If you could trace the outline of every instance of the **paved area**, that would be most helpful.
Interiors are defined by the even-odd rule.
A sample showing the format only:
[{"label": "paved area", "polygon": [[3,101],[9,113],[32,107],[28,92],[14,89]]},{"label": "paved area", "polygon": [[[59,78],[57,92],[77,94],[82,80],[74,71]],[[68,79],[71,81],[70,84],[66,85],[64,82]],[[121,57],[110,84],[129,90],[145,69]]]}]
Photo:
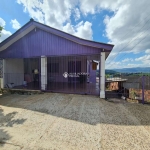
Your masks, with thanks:
[{"label": "paved area", "polygon": [[80,95],[49,93],[50,94],[32,95],[16,95],[0,96],[0,149],[3,150],[37,150],[41,150],[45,149],[49,150],[53,149],[58,150],[62,149],[77,150],[95,150],[99,149],[106,150],[114,149],[115,150],[119,149],[136,150],[148,150],[150,147],[150,106],[146,105],[126,103],[122,103],[121,101],[114,102],[110,102],[102,100],[95,96],[84,96]]}]

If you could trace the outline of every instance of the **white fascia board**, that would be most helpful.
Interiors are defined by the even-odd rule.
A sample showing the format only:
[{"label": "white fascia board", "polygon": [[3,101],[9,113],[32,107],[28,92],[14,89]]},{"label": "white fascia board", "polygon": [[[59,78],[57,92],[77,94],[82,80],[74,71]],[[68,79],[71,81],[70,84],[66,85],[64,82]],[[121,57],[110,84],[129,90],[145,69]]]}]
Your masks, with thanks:
[{"label": "white fascia board", "polygon": [[31,26],[19,34],[17,35],[5,44],[4,45],[0,47],[0,51],[3,51],[4,50],[12,44],[20,39],[26,35],[36,27],[33,25],[31,25]]}]

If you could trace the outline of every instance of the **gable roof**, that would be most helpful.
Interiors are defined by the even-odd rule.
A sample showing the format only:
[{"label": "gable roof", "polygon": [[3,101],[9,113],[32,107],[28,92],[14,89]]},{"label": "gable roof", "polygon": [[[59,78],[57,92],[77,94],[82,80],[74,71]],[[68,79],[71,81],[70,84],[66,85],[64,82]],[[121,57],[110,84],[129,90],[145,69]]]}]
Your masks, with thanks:
[{"label": "gable roof", "polygon": [[109,44],[98,42],[92,41],[80,38],[75,36],[59,30],[43,24],[35,21],[33,19],[29,19],[31,20],[27,23],[13,34],[6,39],[2,42],[0,44],[0,51],[2,51],[4,50],[12,44],[18,40],[23,37],[31,31],[35,29],[36,31],[36,28],[39,28],[47,32],[49,32],[56,35],[66,39],[82,45],[84,45],[97,48],[103,49],[103,51],[110,52],[111,52],[111,51],[114,46],[115,45]]}]

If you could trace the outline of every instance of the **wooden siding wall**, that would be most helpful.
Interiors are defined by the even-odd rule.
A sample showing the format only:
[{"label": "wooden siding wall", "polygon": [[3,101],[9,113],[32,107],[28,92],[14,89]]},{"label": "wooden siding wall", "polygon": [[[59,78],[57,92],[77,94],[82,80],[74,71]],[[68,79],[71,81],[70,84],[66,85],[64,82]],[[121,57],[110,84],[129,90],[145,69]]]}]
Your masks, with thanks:
[{"label": "wooden siding wall", "polygon": [[0,53],[0,58],[23,58],[36,57],[44,55],[49,56],[57,56],[76,55],[83,55],[100,54],[100,50],[99,48],[95,48],[88,46],[81,45],[72,41],[66,39],[62,37],[52,34],[36,28],[36,30],[33,30],[25,36],[16,42],[14,43],[6,49],[1,52]]}]

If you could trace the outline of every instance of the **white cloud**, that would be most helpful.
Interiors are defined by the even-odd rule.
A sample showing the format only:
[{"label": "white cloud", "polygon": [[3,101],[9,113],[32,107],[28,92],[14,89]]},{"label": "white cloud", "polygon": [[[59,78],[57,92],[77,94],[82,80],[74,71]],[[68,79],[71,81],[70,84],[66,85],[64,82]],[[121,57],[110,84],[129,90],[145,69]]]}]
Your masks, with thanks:
[{"label": "white cloud", "polygon": [[0,19],[0,26],[2,26],[4,28],[1,33],[0,42],[1,42],[11,35],[11,32],[6,30],[5,29],[6,22],[1,18]]},{"label": "white cloud", "polygon": [[64,26],[63,27],[63,31],[67,32],[71,34],[75,34],[75,31],[74,26],[69,23],[68,23]]},{"label": "white cloud", "polygon": [[18,4],[22,4],[24,7],[24,12],[29,13],[30,17],[31,17],[40,22],[64,31],[77,36],[87,39],[92,39],[92,34],[93,34],[91,26],[93,24],[87,21],[78,23],[77,25],[72,25],[71,22],[71,18],[73,12],[76,22],[79,18],[80,20],[80,11],[78,7],[77,9],[78,0],[63,0],[65,1],[59,0],[52,1],[46,0],[41,1],[33,0],[17,0]]},{"label": "white cloud", "polygon": [[12,19],[10,23],[12,24],[12,28],[17,29],[19,29],[21,26],[19,22],[15,19],[13,21]]},{"label": "white cloud", "polygon": [[[109,38],[109,43],[115,44],[115,46],[113,50],[109,56],[107,60],[106,67],[112,68],[113,67],[115,68],[134,67],[150,66],[150,63],[149,56],[147,55],[134,59],[130,59],[126,58],[126,55],[119,55],[119,53],[127,53],[133,55],[141,52],[145,52],[146,54],[150,54],[150,29],[149,31],[150,21],[149,15],[150,11],[149,7],[150,5],[150,1],[144,0],[140,1],[130,0],[123,1],[125,0],[119,0],[115,1],[109,0],[80,0],[81,5],[80,6],[80,10],[86,15],[89,13],[94,14],[98,13],[104,10],[107,10],[111,12],[111,16],[106,15],[103,21],[105,25],[105,37]],[[115,59],[121,61],[121,63],[115,62]]]},{"label": "white cloud", "polygon": [[[22,4],[24,8],[24,12],[27,13],[29,13],[30,17],[31,17],[38,20],[40,22],[44,23],[44,14],[42,12],[43,6],[41,2],[36,0],[31,0],[33,1],[29,0],[17,0],[17,1],[18,4]],[[45,9],[46,11],[47,7],[45,4]],[[51,13],[47,14],[47,15],[51,15],[49,14]]]},{"label": "white cloud", "polygon": [[[145,0],[141,1],[137,1],[136,4],[134,0],[125,0],[127,1],[118,0],[119,3],[118,7],[117,4],[115,10],[112,9],[113,12],[114,10],[114,15],[111,17],[106,16],[104,22],[106,26],[106,35],[110,41],[116,45],[114,49],[114,51],[118,51],[118,53],[121,49],[124,53],[128,52],[132,52],[131,51],[135,53],[140,52],[142,51],[150,48],[150,44],[148,41],[150,40],[150,36],[147,36],[150,34],[150,30],[148,30],[150,25],[150,23],[148,15],[150,13],[149,4],[150,6],[150,1]],[[143,39],[145,40],[142,41],[142,39]],[[143,42],[139,43],[141,41]]]},{"label": "white cloud", "polygon": [[107,64],[106,65],[107,70],[108,69],[111,69],[122,68],[118,66],[121,66],[121,62],[117,62],[113,61],[111,63]]},{"label": "white cloud", "polygon": [[109,69],[125,68],[140,67],[150,67],[150,55],[143,55],[143,56],[135,58],[136,59],[130,58],[125,58],[124,60],[115,62],[116,61],[111,61],[108,63],[106,63],[106,68]]},{"label": "white cloud", "polygon": [[4,27],[6,25],[5,21],[1,18],[0,19],[0,26]]},{"label": "white cloud", "polygon": [[1,42],[11,35],[11,32],[10,31],[6,31],[4,28],[1,33],[0,42]]},{"label": "white cloud", "polygon": [[130,58],[126,58],[122,60],[122,58],[120,61],[116,61],[110,58],[112,57],[112,56],[108,58],[109,62],[107,60],[106,65],[106,69],[115,69],[126,68],[141,67],[150,67],[150,55],[144,55],[142,56],[134,58],[136,59]]},{"label": "white cloud", "polygon": [[63,30],[70,33],[71,34],[82,38],[91,40],[94,38],[92,36],[93,32],[91,27],[92,25],[90,22],[86,21],[85,23],[83,21],[79,22],[76,26],[74,26],[69,23],[65,24],[67,25],[63,27]]},{"label": "white cloud", "polygon": [[92,28],[92,23],[91,23],[87,21],[84,23],[83,22],[83,21],[78,24],[80,25],[77,25],[76,30],[77,32],[75,34],[76,36],[87,39],[91,40],[94,38],[92,36],[93,32],[91,26]]},{"label": "white cloud", "polygon": [[80,7],[81,11],[85,14],[91,13],[94,14],[100,11],[101,10],[105,10],[103,9],[107,10],[116,11],[116,8],[120,6],[120,3],[124,0],[119,0],[115,1],[111,0],[80,0]]},{"label": "white cloud", "polygon": [[17,0],[18,3],[23,5],[24,7],[24,12],[28,12],[30,16],[38,21],[46,24],[59,29],[62,29],[62,24],[70,20],[71,12],[71,10],[74,10],[76,5],[78,1],[79,0],[63,0],[65,1],[59,0],[52,1],[46,0],[41,1],[33,0]]},{"label": "white cloud", "polygon": [[147,65],[147,66],[144,65],[146,64],[139,62],[140,63],[135,62],[135,61],[131,63],[131,62],[126,63],[128,62],[125,63],[119,62],[113,62],[115,61],[111,62],[110,64],[106,64],[106,68],[109,69],[115,69],[128,68],[140,67],[150,67],[150,63],[148,64]]},{"label": "white cloud", "polygon": [[135,60],[131,58],[124,58],[126,59],[122,60],[122,62],[133,62]]},{"label": "white cloud", "polygon": [[[83,38],[92,39],[93,33],[92,28],[92,23],[88,21],[82,21],[73,25],[71,22],[71,17],[73,16],[75,20],[81,19],[81,15],[85,14],[85,19],[88,14],[92,14],[94,16],[104,10],[111,12],[111,16],[109,16],[110,13],[106,15],[103,21],[105,28],[105,37],[108,37],[109,43],[116,44],[113,50],[109,56],[106,62],[111,62],[115,68],[121,68],[125,67],[149,65],[149,58],[148,54],[150,54],[150,35],[149,37],[150,32],[149,28],[150,24],[149,16],[150,12],[149,5],[150,7],[150,1],[146,0],[139,1],[131,0],[118,0],[116,1],[110,0],[63,0],[65,1],[59,0],[51,0],[53,1],[45,0],[40,1],[34,0],[17,0],[18,3],[24,6],[24,12],[29,13],[30,17],[31,17],[38,21],[59,29],[69,33]],[[145,55],[138,58],[134,57],[135,59],[130,58],[126,58],[126,55],[119,55],[119,52],[126,53],[130,54],[131,52],[135,54],[141,52],[145,52]],[[115,62],[116,55],[118,56],[116,60],[120,60],[120,62]],[[108,65],[112,68],[110,64],[106,64],[106,68]]]},{"label": "white cloud", "polygon": [[138,64],[134,64],[136,63],[130,64],[131,63],[127,64],[124,68],[129,68],[140,67],[144,67],[144,65],[140,63]]},{"label": "white cloud", "polygon": [[[108,10],[109,11],[114,15],[108,16],[107,13],[103,21],[105,25],[105,37],[109,38],[109,43],[115,44],[115,46],[113,50],[109,56],[107,60],[107,62],[114,62],[116,67],[127,67],[130,61],[132,61],[132,65],[131,64],[128,66],[139,66],[145,65],[150,63],[147,61],[141,60],[141,64],[137,64],[135,60],[127,59],[126,60],[126,55],[122,56],[123,55],[119,55],[119,53],[123,53],[134,54],[144,51],[146,54],[150,54],[150,36],[150,32],[149,28],[150,24],[150,20],[149,15],[150,11],[149,7],[150,5],[150,1],[144,0],[140,1],[130,0],[123,1],[125,0],[119,0],[115,1],[109,0],[80,0],[80,11],[87,15],[88,13],[95,14],[100,12],[104,10]],[[114,58],[118,58],[116,60],[120,60],[124,59],[122,63],[121,64],[117,65]],[[145,56],[144,58],[149,58]],[[107,64],[106,67],[109,63],[105,63]],[[123,63],[126,63],[125,66]]]},{"label": "white cloud", "polygon": [[150,55],[145,55],[143,56],[142,56],[138,58],[135,59],[135,61],[143,61],[144,62],[149,61],[149,65],[150,63]]},{"label": "white cloud", "polygon": [[145,52],[145,53],[150,54],[150,49],[147,49]]},{"label": "white cloud", "polygon": [[78,8],[76,8],[74,9],[75,15],[74,16],[76,21],[80,19],[80,12]]}]

